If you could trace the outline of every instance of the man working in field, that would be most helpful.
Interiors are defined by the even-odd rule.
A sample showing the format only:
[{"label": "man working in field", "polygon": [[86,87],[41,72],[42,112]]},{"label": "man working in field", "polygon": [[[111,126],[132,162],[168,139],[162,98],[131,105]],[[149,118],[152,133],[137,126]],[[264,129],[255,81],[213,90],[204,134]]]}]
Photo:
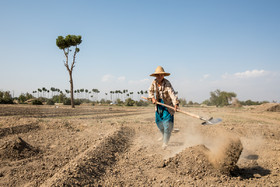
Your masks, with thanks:
[{"label": "man working in field", "polygon": [[[178,109],[179,103],[178,99],[171,84],[168,80],[163,77],[168,75],[169,77],[170,73],[166,73],[162,67],[158,66],[153,74],[149,75],[157,78],[152,82],[152,83],[149,89],[149,96],[154,104],[157,102],[159,102],[175,107],[175,111],[171,109],[165,107],[161,105],[156,105],[155,110],[155,119],[157,126],[161,132],[162,136],[159,141],[163,140],[163,144],[162,146],[165,150],[167,146],[174,126],[174,114],[177,109]],[[154,95],[155,93],[156,97]]]}]

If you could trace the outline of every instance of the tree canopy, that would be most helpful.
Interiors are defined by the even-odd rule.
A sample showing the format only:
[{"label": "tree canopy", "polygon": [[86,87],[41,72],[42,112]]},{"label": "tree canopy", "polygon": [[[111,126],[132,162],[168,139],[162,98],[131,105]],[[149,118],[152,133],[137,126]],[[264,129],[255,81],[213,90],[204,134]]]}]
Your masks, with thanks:
[{"label": "tree canopy", "polygon": [[229,105],[232,100],[232,98],[236,97],[237,96],[236,93],[232,92],[221,91],[218,89],[212,92],[210,92],[210,99],[203,102],[203,104],[210,105],[221,106],[225,106]]},{"label": "tree canopy", "polygon": [[[64,38],[63,36],[58,36],[56,40],[56,44],[59,48],[60,49],[65,50],[63,49],[69,48],[73,46],[77,46],[82,43],[82,38],[79,34],[78,36],[74,35],[68,35]],[[79,48],[75,48],[76,52],[79,52]]]}]

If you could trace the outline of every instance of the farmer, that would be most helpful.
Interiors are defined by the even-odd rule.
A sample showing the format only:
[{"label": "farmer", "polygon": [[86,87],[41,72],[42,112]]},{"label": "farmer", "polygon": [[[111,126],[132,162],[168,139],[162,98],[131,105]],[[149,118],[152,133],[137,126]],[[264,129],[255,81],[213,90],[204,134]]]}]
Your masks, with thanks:
[{"label": "farmer", "polygon": [[164,67],[158,66],[153,74],[149,75],[157,78],[152,82],[152,83],[149,89],[149,97],[155,105],[156,102],[160,102],[174,107],[175,111],[171,109],[165,107],[161,105],[156,105],[155,110],[155,119],[157,126],[161,132],[162,136],[159,140],[160,141],[164,140],[163,141],[162,149],[166,149],[167,146],[173,129],[174,123],[174,114],[177,110],[179,106],[179,102],[178,99],[170,82],[166,79],[163,77],[171,75],[169,74],[171,73],[166,73],[163,68]]}]

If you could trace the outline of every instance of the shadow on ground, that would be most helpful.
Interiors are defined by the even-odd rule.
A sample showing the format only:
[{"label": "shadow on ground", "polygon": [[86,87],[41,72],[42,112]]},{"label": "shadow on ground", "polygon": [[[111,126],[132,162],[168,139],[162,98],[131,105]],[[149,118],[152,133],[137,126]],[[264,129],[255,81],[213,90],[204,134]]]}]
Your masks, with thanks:
[{"label": "shadow on ground", "polygon": [[245,168],[237,168],[233,171],[231,173],[232,176],[235,177],[242,177],[240,178],[244,179],[259,178],[263,176],[267,176],[267,175],[271,174],[271,170],[269,170],[259,166],[253,166],[255,167]]}]

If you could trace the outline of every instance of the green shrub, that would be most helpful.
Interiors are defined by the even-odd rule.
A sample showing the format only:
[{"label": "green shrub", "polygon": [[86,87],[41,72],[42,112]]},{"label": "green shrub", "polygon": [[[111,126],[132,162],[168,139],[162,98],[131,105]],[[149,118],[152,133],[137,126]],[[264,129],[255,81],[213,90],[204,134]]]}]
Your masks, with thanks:
[{"label": "green shrub", "polygon": [[124,104],[126,105],[124,106],[133,106],[135,103],[135,101],[130,98],[128,98],[129,99],[126,99]]},{"label": "green shrub", "polygon": [[182,98],[179,99],[180,106],[186,106],[187,104],[187,103],[186,99]]},{"label": "green shrub", "polygon": [[67,98],[65,94],[61,93],[58,95],[56,95],[52,97],[52,100],[56,103],[64,103],[64,102]]},{"label": "green shrub", "polygon": [[149,104],[149,102],[141,100],[139,101],[137,101],[135,102],[136,106],[148,106]]},{"label": "green shrub", "polygon": [[[66,98],[65,100],[64,98],[63,104],[66,105],[71,105],[71,99],[70,98]],[[74,98],[74,105],[80,105],[81,103],[82,102],[78,99],[75,100]]]},{"label": "green shrub", "polygon": [[50,105],[54,105],[56,103],[51,99],[47,100],[47,103],[45,104]]},{"label": "green shrub", "polygon": [[74,104],[76,105],[80,105],[82,103],[80,99],[75,100],[74,98]]},{"label": "green shrub", "polygon": [[66,98],[66,100],[65,98],[63,104],[66,105],[71,105],[71,99],[70,98]]},{"label": "green shrub", "polygon": [[32,105],[43,105],[43,103],[39,100],[36,99],[32,101]]}]

